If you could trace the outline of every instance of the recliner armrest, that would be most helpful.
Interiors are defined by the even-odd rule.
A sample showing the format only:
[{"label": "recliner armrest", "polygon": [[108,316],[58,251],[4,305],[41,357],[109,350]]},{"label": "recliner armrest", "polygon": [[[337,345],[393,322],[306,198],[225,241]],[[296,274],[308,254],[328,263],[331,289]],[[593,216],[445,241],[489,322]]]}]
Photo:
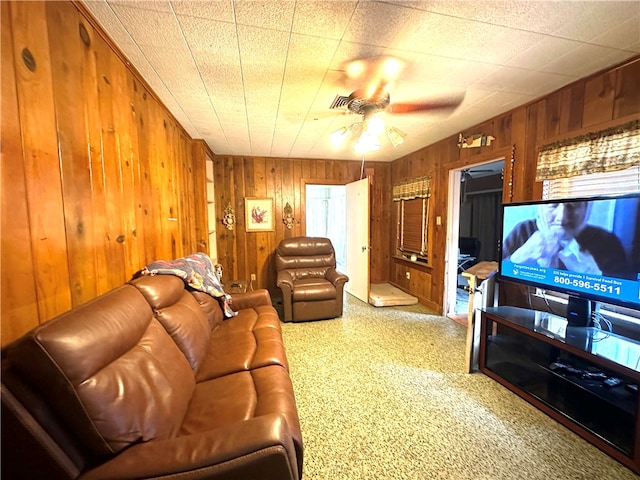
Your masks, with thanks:
[{"label": "recliner armrest", "polygon": [[277,273],[276,284],[279,288],[288,288],[290,292],[293,290],[293,286],[295,278],[293,274],[288,270],[282,270]]},{"label": "recliner armrest", "polygon": [[257,417],[210,431],[163,440],[151,441],[134,445],[110,460],[80,476],[81,480],[109,479],[155,478],[174,475],[178,478],[187,478],[191,476],[204,479],[227,479],[232,471],[234,478],[249,478],[257,480],[299,480],[299,469],[294,444],[285,419],[276,413]]},{"label": "recliner armrest", "polygon": [[328,268],[324,277],[333,284],[337,286],[340,283],[345,283],[349,280],[348,276],[339,272],[333,268]]}]

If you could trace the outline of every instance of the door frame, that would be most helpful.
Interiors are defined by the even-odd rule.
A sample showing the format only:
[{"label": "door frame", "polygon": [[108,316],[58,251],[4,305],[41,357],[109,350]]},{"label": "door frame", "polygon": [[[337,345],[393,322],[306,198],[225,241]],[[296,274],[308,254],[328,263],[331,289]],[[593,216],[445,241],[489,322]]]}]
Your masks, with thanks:
[{"label": "door frame", "polygon": [[[466,164],[460,166],[449,170],[447,212],[447,220],[444,281],[443,300],[443,315],[448,316],[455,313],[455,305],[457,289],[458,267],[458,250],[460,223],[460,200],[462,171],[501,161],[504,161],[503,174],[503,183],[502,188],[504,197],[505,185],[507,181],[507,163],[508,155],[501,152],[496,152],[487,159],[476,163]],[[453,307],[450,312],[449,308],[453,303]]]},{"label": "door frame", "polygon": [[[447,216],[448,220],[447,225],[445,255],[445,273],[443,299],[443,315],[448,316],[455,312],[455,307],[457,291],[458,265],[458,255],[460,208],[460,202],[462,170],[470,167],[465,166],[457,169],[453,169],[449,171],[448,189]],[[454,308],[449,308],[452,303]]]},{"label": "door frame", "polygon": [[[341,185],[346,187],[348,183],[352,183],[366,179],[369,183],[369,210],[370,208],[371,184],[371,178],[368,174],[363,178],[347,182],[329,179],[301,178],[300,183],[300,214],[301,222],[304,226],[306,235],[306,224],[307,220],[306,205],[306,189],[307,185]],[[370,257],[368,257],[367,266],[367,289],[370,289],[370,284],[371,266]],[[370,224],[368,230],[367,251],[367,255],[370,255],[371,235]],[[345,292],[354,295],[350,293],[345,286]],[[368,290],[367,293],[367,299],[362,301],[368,302]],[[370,215],[366,216],[368,223]],[[348,264],[348,251],[346,261]],[[345,230],[345,238],[347,234]]]}]

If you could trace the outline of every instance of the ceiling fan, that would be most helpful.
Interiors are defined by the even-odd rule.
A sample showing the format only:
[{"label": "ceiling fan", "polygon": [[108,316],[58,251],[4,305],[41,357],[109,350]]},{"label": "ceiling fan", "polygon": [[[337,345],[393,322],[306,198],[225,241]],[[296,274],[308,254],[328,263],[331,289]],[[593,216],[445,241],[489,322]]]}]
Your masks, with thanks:
[{"label": "ceiling fan", "polygon": [[394,127],[387,127],[382,118],[376,116],[377,113],[384,112],[390,114],[402,114],[432,111],[452,111],[462,103],[465,95],[458,95],[454,97],[428,100],[405,103],[391,103],[390,89],[393,83],[399,76],[405,63],[394,57],[381,57],[373,59],[356,60],[348,63],[345,68],[346,78],[366,86],[357,89],[347,96],[338,94],[330,105],[329,109],[346,109],[346,112],[362,116],[362,120],[334,131],[331,135],[331,141],[337,146],[342,144],[349,136],[354,135],[358,136],[354,146],[354,152],[363,154],[380,148],[379,138],[384,133],[394,147],[403,143],[407,134]]},{"label": "ceiling fan", "polygon": [[461,182],[465,182],[469,179],[473,179],[475,175],[480,174],[486,174],[497,173],[496,170],[492,169],[465,169],[461,171]]}]

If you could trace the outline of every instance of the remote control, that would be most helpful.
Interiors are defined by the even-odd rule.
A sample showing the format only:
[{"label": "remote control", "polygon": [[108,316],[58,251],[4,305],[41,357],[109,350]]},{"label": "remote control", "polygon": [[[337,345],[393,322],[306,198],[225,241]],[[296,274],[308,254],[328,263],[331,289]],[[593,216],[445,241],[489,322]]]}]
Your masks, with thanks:
[{"label": "remote control", "polygon": [[622,380],[618,378],[613,377],[609,377],[604,380],[603,383],[607,388],[611,388],[620,385],[622,382]]}]

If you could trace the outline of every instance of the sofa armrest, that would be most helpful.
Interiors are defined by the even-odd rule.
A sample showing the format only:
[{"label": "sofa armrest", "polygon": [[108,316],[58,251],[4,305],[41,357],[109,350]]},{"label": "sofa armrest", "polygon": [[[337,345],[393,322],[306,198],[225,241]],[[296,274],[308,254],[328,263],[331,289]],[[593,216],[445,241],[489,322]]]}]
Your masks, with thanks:
[{"label": "sofa armrest", "polygon": [[333,268],[329,268],[326,272],[325,277],[326,279],[336,286],[340,283],[344,284],[349,280],[347,275],[343,274],[339,272]]},{"label": "sofa armrest", "polygon": [[108,479],[133,479],[162,477],[211,479],[238,478],[249,478],[257,480],[299,480],[301,468],[298,464],[294,444],[286,422],[280,415],[272,414],[254,418],[210,431],[163,440],[147,442],[135,445],[103,464],[84,473],[79,478],[83,480]]},{"label": "sofa armrest", "polygon": [[231,294],[231,308],[235,311],[237,311],[258,306],[268,305],[272,305],[270,294],[267,289],[258,289],[258,290],[242,293],[237,293]]}]

